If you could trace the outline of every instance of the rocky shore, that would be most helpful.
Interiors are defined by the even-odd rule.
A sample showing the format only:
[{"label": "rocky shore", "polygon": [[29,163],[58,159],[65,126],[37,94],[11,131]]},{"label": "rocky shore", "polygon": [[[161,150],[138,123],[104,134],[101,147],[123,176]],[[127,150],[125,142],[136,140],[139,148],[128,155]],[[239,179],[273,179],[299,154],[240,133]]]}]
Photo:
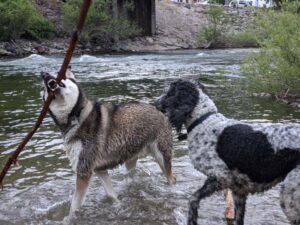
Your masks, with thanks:
[{"label": "rocky shore", "polygon": [[[15,41],[5,42],[0,42],[0,57],[18,57],[27,56],[31,54],[50,55],[59,54],[63,54],[65,53],[69,43],[69,38],[54,38],[56,39],[41,41],[32,41],[21,39]],[[76,47],[75,54],[92,53],[104,51],[104,49],[99,46],[85,46],[79,43],[78,43]]]},{"label": "rocky shore", "polygon": [[[156,35],[152,37],[141,37],[130,40],[121,41],[114,47],[116,50],[133,51],[157,51],[181,49],[189,49],[206,48],[207,43],[199,40],[199,34],[202,27],[207,24],[206,13],[208,9],[209,5],[178,3],[174,3],[166,0],[157,1],[156,8],[156,20],[157,24]],[[245,29],[253,19],[256,14],[255,10],[248,8],[231,8],[227,6],[218,6],[223,8],[225,13],[230,17],[232,22],[231,29],[233,33],[239,32]],[[244,46],[236,45],[230,45],[228,44],[220,47],[225,48],[238,48]]]},{"label": "rocky shore", "polygon": [[[159,51],[181,49],[189,49],[204,48],[206,44],[199,41],[199,30],[207,23],[205,13],[207,9],[208,5],[201,5],[178,3],[174,3],[168,0],[157,0],[156,5],[156,21],[157,31],[155,36],[147,37],[137,37],[126,40],[122,40],[108,47],[85,45],[78,43],[75,54],[107,52],[113,51],[120,52],[140,52]],[[0,42],[0,57],[19,57],[34,54],[50,55],[53,54],[63,54],[67,48],[69,40],[69,36],[63,35],[63,37],[42,41],[37,41],[19,40],[8,42]],[[231,18],[233,22],[232,29],[237,32],[243,29],[255,15],[255,12],[249,8],[231,8],[223,6],[225,11]],[[51,5],[46,5],[43,9],[42,4],[38,6],[40,11],[54,23],[58,30],[62,30],[61,21],[60,23],[61,15],[57,13],[57,8],[51,8]],[[222,46],[225,47],[242,47],[240,46]]]}]

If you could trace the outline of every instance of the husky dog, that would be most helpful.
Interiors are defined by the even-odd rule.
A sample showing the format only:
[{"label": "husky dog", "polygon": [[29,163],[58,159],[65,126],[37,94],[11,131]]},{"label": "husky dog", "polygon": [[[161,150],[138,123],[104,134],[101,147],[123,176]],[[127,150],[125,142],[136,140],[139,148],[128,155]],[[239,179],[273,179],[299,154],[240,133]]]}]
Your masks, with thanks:
[{"label": "husky dog", "polygon": [[179,133],[183,125],[187,128],[187,138],[190,158],[195,168],[206,175],[207,179],[202,187],[193,194],[189,204],[188,225],[197,225],[198,209],[200,200],[210,196],[215,192],[228,188],[232,190],[235,208],[235,225],[243,225],[246,202],[248,194],[258,193],[269,189],[285,179],[281,193],[281,207],[292,224],[300,224],[300,124],[245,123],[237,120],[227,118],[217,111],[217,107],[209,97],[203,85],[183,80],[179,80],[171,84],[167,93],[158,99],[154,105],[168,116],[172,125]]},{"label": "husky dog", "polygon": [[65,78],[58,84],[56,84],[55,78],[47,73],[41,73],[44,82],[43,101],[47,98],[50,89],[54,94],[54,99],[50,105],[49,112],[54,121],[61,131],[64,142],[64,146],[72,168],[76,173],[76,187],[71,204],[70,215],[82,205],[85,197],[92,174],[96,174],[101,180],[108,196],[116,199],[117,195],[113,190],[111,181],[107,171],[125,162],[127,170],[135,167],[138,158],[138,154],[145,148],[149,150],[156,160],[170,183],[174,183],[176,179],[172,172],[171,164],[172,154],[172,135],[171,128],[166,117],[153,106],[146,104],[125,104],[121,105],[103,104],[89,100],[84,94],[79,87],[72,72],[68,70]]}]

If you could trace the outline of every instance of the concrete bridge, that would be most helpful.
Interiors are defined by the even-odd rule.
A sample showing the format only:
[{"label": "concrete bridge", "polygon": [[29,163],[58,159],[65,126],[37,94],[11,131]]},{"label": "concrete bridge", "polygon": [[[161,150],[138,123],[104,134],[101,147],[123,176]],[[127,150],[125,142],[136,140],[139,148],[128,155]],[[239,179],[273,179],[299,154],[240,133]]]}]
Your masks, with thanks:
[{"label": "concrete bridge", "polygon": [[[117,17],[121,14],[125,14],[129,19],[137,24],[143,31],[143,35],[151,36],[155,34],[156,21],[155,6],[155,0],[133,0],[129,1],[123,0],[112,0],[112,8],[114,16]],[[132,9],[128,9],[128,2],[133,6]]]}]

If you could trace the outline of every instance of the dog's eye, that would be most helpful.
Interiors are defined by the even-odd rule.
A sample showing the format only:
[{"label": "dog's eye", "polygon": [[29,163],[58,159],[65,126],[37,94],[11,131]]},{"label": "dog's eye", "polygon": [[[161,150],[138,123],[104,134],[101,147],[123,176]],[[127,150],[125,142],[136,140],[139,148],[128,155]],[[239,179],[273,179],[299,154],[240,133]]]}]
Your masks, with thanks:
[{"label": "dog's eye", "polygon": [[59,86],[65,88],[66,87],[64,83],[61,82],[60,81]]}]

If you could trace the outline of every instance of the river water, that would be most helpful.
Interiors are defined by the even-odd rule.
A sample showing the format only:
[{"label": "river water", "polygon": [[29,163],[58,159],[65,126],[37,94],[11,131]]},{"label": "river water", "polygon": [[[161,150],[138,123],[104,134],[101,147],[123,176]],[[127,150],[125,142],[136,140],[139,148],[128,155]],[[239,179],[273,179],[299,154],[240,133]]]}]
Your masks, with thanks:
[{"label": "river water", "polygon": [[[239,69],[240,62],[254,49],[234,49],[230,50],[200,51],[178,51],[165,53],[82,56],[73,58],[72,67],[79,84],[89,97],[105,102],[151,102],[165,90],[169,83],[179,78],[190,78],[199,80],[206,84],[209,92],[221,112],[227,116],[247,121],[300,122],[300,111],[274,100],[247,96],[238,91],[238,86],[232,89],[225,88],[227,82],[233,83],[238,79],[242,79]],[[147,225],[182,225],[186,223],[187,205],[189,196],[204,183],[205,176],[193,169],[188,157],[186,142],[178,142],[174,135],[174,157],[173,161],[174,173],[177,177],[177,184],[169,186],[158,166],[149,155],[141,158],[134,173],[128,173],[123,165],[110,171],[115,191],[118,193],[120,202],[116,203],[107,198],[99,180],[94,177],[84,205],[76,215],[75,224],[128,225],[142,224]],[[0,192],[0,225],[22,224],[62,224],[69,210],[69,203],[74,187],[75,176],[71,170],[63,149],[59,131],[54,125],[51,118],[47,117],[43,125],[30,142],[20,156],[20,166],[13,166],[5,179],[4,190]],[[40,94],[41,84],[40,71],[46,71],[54,74],[59,68],[62,61],[62,56],[43,57],[36,54],[25,58],[0,61],[0,163],[1,169],[7,159],[34,123],[41,108],[41,99]],[[279,205],[278,192],[279,186],[263,194],[251,196],[248,201],[246,217],[246,225],[283,225],[288,223]],[[220,225],[224,224],[224,203],[223,192],[201,202],[199,224]]]}]

